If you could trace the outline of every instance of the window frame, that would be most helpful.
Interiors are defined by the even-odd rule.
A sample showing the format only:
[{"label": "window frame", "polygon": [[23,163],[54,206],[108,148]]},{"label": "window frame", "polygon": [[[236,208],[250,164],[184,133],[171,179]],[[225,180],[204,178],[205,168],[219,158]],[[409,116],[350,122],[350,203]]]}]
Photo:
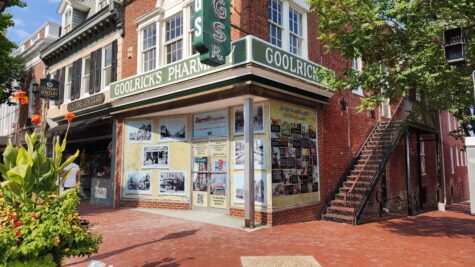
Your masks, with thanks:
[{"label": "window frame", "polygon": [[421,140],[419,144],[420,144],[420,161],[421,175],[424,176],[426,175],[426,164],[425,155],[426,157],[425,150],[425,142]]},{"label": "window frame", "polygon": [[451,170],[451,174],[452,174],[456,173],[454,171],[454,168],[455,170],[454,165],[453,152],[453,148],[454,147],[450,146],[450,156]]},{"label": "window frame", "polygon": [[[105,74],[107,69],[110,69],[111,74],[110,77],[112,78],[112,63],[113,54],[112,56],[113,51],[112,47],[112,43],[103,47],[102,48],[101,70],[101,85],[102,91],[108,90],[112,82],[111,80],[107,86],[106,83],[106,76]],[[106,55],[106,51],[109,47],[111,51],[111,62],[109,66],[106,66],[106,61],[105,63]]]},{"label": "window frame", "polygon": [[[162,58],[163,65],[167,65],[181,60],[185,57],[184,52],[185,46],[184,42],[184,38],[185,32],[184,34],[185,27],[183,10],[180,10],[180,11],[172,14],[164,19],[162,24],[163,30],[162,36],[163,36],[162,54],[163,60]],[[177,19],[175,18],[179,16],[181,16],[181,33],[179,36],[175,36],[173,39],[167,40],[168,36],[167,26],[167,22],[171,20],[172,19]],[[181,40],[181,48],[176,50],[175,51],[181,50],[181,54],[180,58],[173,61],[168,62],[168,46],[180,42]],[[175,24],[174,32],[177,28]]]},{"label": "window frame", "polygon": [[[73,70],[73,64],[70,64],[65,67],[65,77],[64,96],[64,103],[67,103],[71,102],[71,93],[73,78],[72,74]],[[70,76],[72,80],[68,81],[68,80]]]},{"label": "window frame", "polygon": [[[150,71],[156,69],[158,65],[159,45],[158,40],[159,42],[159,26],[157,22],[152,22],[143,27],[140,31],[140,54],[140,65],[141,63],[140,69],[142,73]],[[145,51],[144,46],[144,36],[145,30],[151,26],[155,26],[155,44],[153,47],[147,48]],[[155,64],[154,68],[146,70],[145,69],[145,53],[146,53],[153,50],[154,48],[155,50]]]},{"label": "window frame", "polygon": [[[89,68],[91,68],[91,57],[90,55],[83,58],[82,59],[81,78],[81,89],[80,98],[86,97],[90,95],[89,92],[90,82],[90,69],[87,73],[86,70],[86,60],[88,60],[90,61]],[[85,80],[87,79],[88,80],[88,84],[89,86],[86,86]]]},{"label": "window frame", "polygon": [[[284,12],[283,1],[279,0],[268,0],[268,14],[269,32],[269,42],[274,45],[278,47],[283,48],[283,43],[284,25]],[[273,12],[274,11],[273,6],[272,8],[269,4],[269,3],[278,2],[280,5],[280,10],[278,11],[280,14],[280,19],[281,23],[276,22],[272,19],[271,18],[270,13],[271,15],[271,8]],[[276,27],[280,32],[280,40],[276,37],[275,39],[279,41],[281,45],[272,43],[272,34],[271,27]]]},{"label": "window frame", "polygon": [[[63,20],[63,29],[62,36],[66,34],[72,30],[72,23],[73,11],[71,7],[69,7],[65,10]],[[68,19],[68,15],[69,13],[69,17]]]},{"label": "window frame", "polygon": [[[363,66],[362,57],[360,56],[361,57],[356,57],[352,58],[351,67],[354,70],[358,72],[360,72],[363,70]],[[352,90],[352,93],[359,96],[364,96],[364,92],[362,87],[360,86],[358,86],[358,88]]]}]

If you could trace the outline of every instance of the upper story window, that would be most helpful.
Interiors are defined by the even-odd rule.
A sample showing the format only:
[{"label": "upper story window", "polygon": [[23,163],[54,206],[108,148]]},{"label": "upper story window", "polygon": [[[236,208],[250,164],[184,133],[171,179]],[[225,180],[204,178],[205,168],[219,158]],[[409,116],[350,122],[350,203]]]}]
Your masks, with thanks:
[{"label": "upper story window", "polygon": [[198,52],[193,48],[194,32],[194,4],[191,4],[189,8],[189,26],[188,30],[189,46],[189,50],[192,55],[196,54]]},{"label": "upper story window", "polygon": [[97,11],[98,11],[104,8],[105,7],[109,4],[109,0],[97,0]]},{"label": "upper story window", "polygon": [[452,131],[451,122],[451,117],[450,113],[447,113],[447,117],[448,131],[450,132]]},{"label": "upper story window", "polygon": [[420,161],[421,175],[426,175],[426,169],[425,152],[425,145],[424,141],[420,141]]},{"label": "upper story window", "polygon": [[66,11],[64,15],[63,28],[63,35],[67,33],[71,30],[72,26],[72,10],[70,9]]},{"label": "upper story window", "polygon": [[73,66],[71,65],[66,68],[66,69],[65,90],[64,88],[65,92],[64,95],[67,100],[70,100],[70,98],[72,90],[73,72]]},{"label": "upper story window", "polygon": [[157,52],[157,27],[155,23],[153,23],[145,28],[143,31],[142,57],[143,67],[144,72],[152,70],[156,68]]},{"label": "upper story window", "polygon": [[[357,58],[352,58],[352,69],[359,72],[362,71],[362,58],[360,57],[355,57]],[[363,93],[363,89],[361,86],[357,86],[359,87],[352,89],[353,93],[358,95],[363,96],[364,92]]]},{"label": "upper story window", "polygon": [[282,16],[282,5],[281,1],[277,0],[269,0],[268,5],[269,30],[270,43],[271,43],[279,47],[282,47],[282,33],[283,29]]},{"label": "upper story window", "polygon": [[90,84],[91,64],[91,56],[89,56],[83,59],[82,79],[81,96],[86,95],[89,93]]},{"label": "upper story window", "polygon": [[104,58],[103,62],[104,62],[103,68],[104,86],[105,87],[109,86],[109,85],[112,81],[112,60],[113,62],[112,55],[113,53],[112,44],[104,48]]},{"label": "upper story window", "polygon": [[307,35],[306,28],[306,12],[301,11],[301,8],[291,0],[268,0],[268,10],[269,32],[269,42],[281,48],[304,58],[307,58],[307,49],[306,39]]},{"label": "upper story window", "polygon": [[180,14],[175,15],[166,21],[166,42],[165,42],[167,61],[166,59],[167,64],[180,60],[183,56],[183,18],[182,13],[178,13]]}]

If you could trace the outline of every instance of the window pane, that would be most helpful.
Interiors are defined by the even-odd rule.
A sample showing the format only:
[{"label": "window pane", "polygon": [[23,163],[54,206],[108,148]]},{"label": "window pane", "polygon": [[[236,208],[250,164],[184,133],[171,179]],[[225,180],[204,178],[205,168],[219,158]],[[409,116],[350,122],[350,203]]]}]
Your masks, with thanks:
[{"label": "window pane", "polygon": [[112,63],[112,46],[108,46],[110,47],[105,48],[104,53],[106,54],[104,55],[105,59],[104,66],[106,67],[111,65]]},{"label": "window pane", "polygon": [[143,30],[143,49],[146,50],[155,46],[156,44],[156,33],[157,35],[156,28],[156,24],[151,24],[153,25],[150,25]]},{"label": "window pane", "polygon": [[302,35],[302,15],[293,9],[291,8],[289,8],[289,26],[290,32],[300,36]]},{"label": "window pane", "polygon": [[182,14],[180,13],[167,20],[166,25],[166,41],[169,41],[182,36],[183,32],[183,27]]},{"label": "window pane", "polygon": [[167,45],[167,63],[171,63],[179,60],[182,59],[182,40],[181,40],[174,42]]},{"label": "window pane", "polygon": [[111,82],[111,72],[112,68],[111,67],[104,69],[104,73],[105,85],[103,86],[108,86]]},{"label": "window pane", "polygon": [[91,60],[90,58],[86,58],[84,61],[84,69],[82,85],[83,87],[83,92],[86,93],[89,91],[89,79],[91,67]]},{"label": "window pane", "polygon": [[271,24],[269,24],[270,42],[270,43],[279,47],[283,46],[282,45],[282,29],[275,25]]},{"label": "window pane", "polygon": [[271,21],[277,24],[282,25],[282,3],[278,0],[269,0],[268,3],[268,16]]},{"label": "window pane", "polygon": [[148,71],[155,69],[156,65],[156,50],[155,48],[144,52],[143,57],[144,66],[143,69],[145,72]]}]

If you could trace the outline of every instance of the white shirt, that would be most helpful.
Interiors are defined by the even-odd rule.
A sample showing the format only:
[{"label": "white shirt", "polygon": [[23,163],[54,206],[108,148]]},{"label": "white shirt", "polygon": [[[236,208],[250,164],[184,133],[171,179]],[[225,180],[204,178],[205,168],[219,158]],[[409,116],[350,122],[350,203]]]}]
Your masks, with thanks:
[{"label": "white shirt", "polygon": [[64,183],[63,186],[64,187],[70,188],[71,187],[75,187],[76,183],[76,178],[77,174],[79,171],[80,170],[78,165],[74,163],[71,163],[62,170],[66,172],[70,170],[71,169],[73,169],[69,174]]}]

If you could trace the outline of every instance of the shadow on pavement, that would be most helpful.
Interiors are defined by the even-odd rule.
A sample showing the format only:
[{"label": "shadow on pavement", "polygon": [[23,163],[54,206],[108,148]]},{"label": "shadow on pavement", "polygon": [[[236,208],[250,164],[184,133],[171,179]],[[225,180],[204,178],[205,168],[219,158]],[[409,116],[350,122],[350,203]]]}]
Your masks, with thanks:
[{"label": "shadow on pavement", "polygon": [[470,219],[446,217],[419,216],[415,218],[403,218],[395,220],[387,221],[380,223],[382,227],[394,233],[410,236],[424,236],[439,237],[460,238],[467,237],[475,240],[475,219]]},{"label": "shadow on pavement", "polygon": [[457,213],[460,213],[470,215],[470,202],[460,202],[462,203],[451,204],[453,205],[448,205],[446,209],[449,211]]},{"label": "shadow on pavement", "polygon": [[[162,241],[181,238],[188,236],[194,235],[201,229],[193,229],[195,230],[183,231],[177,232],[166,235],[159,239],[147,242],[126,247],[114,250],[103,254],[99,254],[95,256],[90,257],[78,262],[73,263],[64,265],[65,266],[74,266],[81,263],[85,263],[94,260],[101,260],[116,255],[120,254],[129,250],[148,245]],[[149,266],[179,266],[177,265],[158,265],[164,263],[165,263],[164,259],[171,259],[169,258],[165,258],[159,263],[150,263],[155,265],[146,265]],[[174,263],[166,263],[169,264],[176,264]],[[186,260],[190,260],[190,258]]]},{"label": "shadow on pavement", "polygon": [[172,258],[166,257],[168,258],[163,258],[162,260],[151,263],[148,263],[142,266],[143,267],[175,267],[180,266],[180,263],[185,261],[192,260],[195,258],[193,257],[187,257],[180,260],[176,260]]}]

